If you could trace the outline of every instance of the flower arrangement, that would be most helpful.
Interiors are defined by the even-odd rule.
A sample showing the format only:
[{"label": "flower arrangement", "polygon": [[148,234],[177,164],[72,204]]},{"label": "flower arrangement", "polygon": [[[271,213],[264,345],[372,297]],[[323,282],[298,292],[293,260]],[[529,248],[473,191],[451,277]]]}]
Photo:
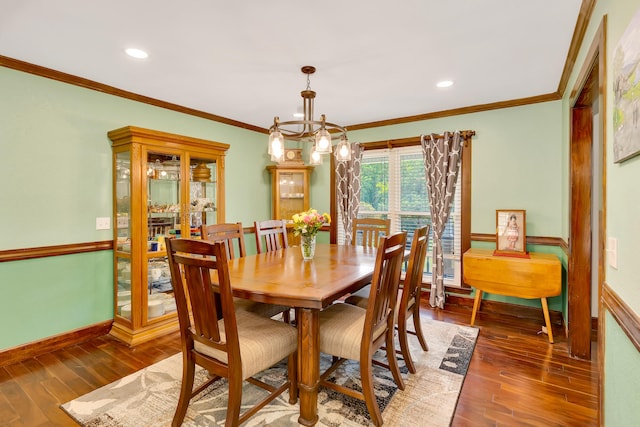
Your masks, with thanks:
[{"label": "flower arrangement", "polygon": [[321,227],[326,224],[327,225],[331,224],[331,219],[328,213],[319,214],[315,209],[310,209],[310,210],[293,215],[294,235],[295,236],[311,237],[316,235]]}]

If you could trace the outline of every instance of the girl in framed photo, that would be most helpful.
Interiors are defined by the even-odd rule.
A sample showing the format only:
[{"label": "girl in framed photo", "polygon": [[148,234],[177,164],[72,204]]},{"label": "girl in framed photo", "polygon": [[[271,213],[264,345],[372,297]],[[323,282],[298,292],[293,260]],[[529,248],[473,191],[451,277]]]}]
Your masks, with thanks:
[{"label": "girl in framed photo", "polygon": [[508,247],[505,249],[512,250],[517,250],[517,244],[519,237],[520,232],[519,231],[519,226],[517,222],[517,217],[513,213],[508,216],[508,221],[503,234],[508,242]]},{"label": "girl in framed photo", "polygon": [[496,253],[509,256],[526,255],[526,210],[507,209],[509,210],[496,210]]}]

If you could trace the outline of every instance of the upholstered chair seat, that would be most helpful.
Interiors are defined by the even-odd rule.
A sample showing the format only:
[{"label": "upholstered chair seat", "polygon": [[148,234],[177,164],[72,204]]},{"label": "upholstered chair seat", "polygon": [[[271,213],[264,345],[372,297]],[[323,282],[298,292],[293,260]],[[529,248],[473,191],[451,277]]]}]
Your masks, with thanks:
[{"label": "upholstered chair seat", "polygon": [[[327,309],[320,312],[320,346],[321,352],[342,358],[353,360],[359,360],[361,347],[362,337],[366,313],[366,309],[349,304],[337,303]],[[378,339],[386,332],[386,325],[382,324],[373,333],[373,341]]]},{"label": "upholstered chair seat", "polygon": [[[267,318],[250,312],[236,310],[236,318],[243,380],[249,378],[284,359],[297,349],[297,333],[296,329],[285,323]],[[207,355],[224,363],[228,363],[227,352],[218,350],[195,340],[194,347],[196,351]],[[224,318],[218,322],[222,341],[226,341],[224,322]]]},{"label": "upholstered chair seat", "polygon": [[260,315],[261,316],[269,318],[273,317],[284,312],[288,312],[291,307],[279,305],[257,302],[252,301],[241,298],[234,298],[234,304],[237,311],[244,311]]}]

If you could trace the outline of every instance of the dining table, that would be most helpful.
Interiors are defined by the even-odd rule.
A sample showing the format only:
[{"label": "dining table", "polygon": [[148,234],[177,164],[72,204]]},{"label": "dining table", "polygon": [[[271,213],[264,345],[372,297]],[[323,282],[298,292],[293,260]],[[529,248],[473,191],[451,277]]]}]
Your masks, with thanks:
[{"label": "dining table", "polygon": [[314,257],[310,260],[303,260],[300,247],[294,246],[284,249],[229,260],[229,275],[234,296],[258,302],[289,306],[295,309],[295,317],[298,334],[298,376],[300,407],[299,423],[308,426],[316,425],[318,418],[318,394],[320,373],[319,322],[320,311],[371,282],[375,266],[376,248],[368,248],[360,246],[329,244],[317,244]]}]

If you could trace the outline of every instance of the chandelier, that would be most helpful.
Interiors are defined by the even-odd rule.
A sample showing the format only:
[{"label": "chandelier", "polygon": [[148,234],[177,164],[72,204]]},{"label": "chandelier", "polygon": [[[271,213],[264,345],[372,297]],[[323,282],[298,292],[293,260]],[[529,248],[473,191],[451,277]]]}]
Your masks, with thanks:
[{"label": "chandelier", "polygon": [[314,120],[314,99],[317,92],[310,90],[310,77],[317,69],[312,66],[304,66],[300,69],[307,77],[307,88],[300,93],[303,99],[303,120],[280,121],[278,116],[274,117],[274,123],[269,129],[269,140],[268,153],[273,161],[280,162],[284,160],[285,150],[285,141],[303,141],[313,143],[310,153],[310,164],[322,164],[322,154],[330,154],[332,150],[332,132],[340,139],[336,148],[338,161],[351,160],[351,150],[346,133],[346,128],[326,121],[325,114],[321,115],[320,120]]}]

